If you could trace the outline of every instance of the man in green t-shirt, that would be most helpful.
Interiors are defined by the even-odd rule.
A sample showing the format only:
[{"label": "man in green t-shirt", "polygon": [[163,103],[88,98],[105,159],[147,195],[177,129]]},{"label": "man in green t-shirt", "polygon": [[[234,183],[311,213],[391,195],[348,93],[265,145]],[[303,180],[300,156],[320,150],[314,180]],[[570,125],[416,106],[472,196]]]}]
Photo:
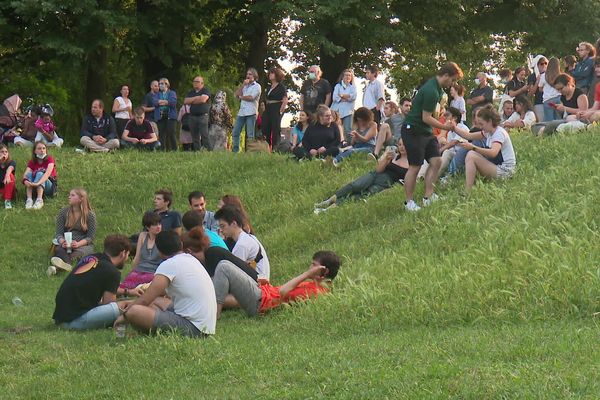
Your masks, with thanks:
[{"label": "man in green t-shirt", "polygon": [[440,123],[434,115],[444,92],[442,88],[448,88],[457,81],[463,78],[463,72],[456,63],[450,62],[440,68],[436,76],[427,81],[419,90],[412,102],[412,108],[408,114],[402,127],[401,135],[403,140],[403,144],[406,149],[409,164],[409,168],[405,176],[404,185],[406,197],[405,208],[410,211],[417,211],[421,208],[416,204],[413,198],[418,173],[425,159],[429,162],[429,167],[425,177],[425,191],[422,205],[427,206],[439,198],[434,192],[434,183],[438,177],[441,164],[437,138],[432,133],[432,128],[436,128],[449,131],[454,130],[456,124],[450,121],[445,124]]}]

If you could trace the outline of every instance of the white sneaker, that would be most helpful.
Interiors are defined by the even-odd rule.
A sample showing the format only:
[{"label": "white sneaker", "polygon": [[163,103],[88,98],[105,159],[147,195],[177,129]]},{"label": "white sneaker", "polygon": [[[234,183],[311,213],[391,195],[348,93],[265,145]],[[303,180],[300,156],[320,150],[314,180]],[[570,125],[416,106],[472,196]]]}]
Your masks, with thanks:
[{"label": "white sneaker", "polygon": [[4,205],[6,210],[7,209],[11,209],[13,208],[12,203],[10,200],[5,200]]},{"label": "white sneaker", "polygon": [[374,161],[378,161],[377,157],[373,152],[369,152],[368,154],[368,158]]},{"label": "white sneaker", "polygon": [[50,261],[56,268],[69,272],[72,270],[72,266],[61,259],[62,258],[56,257],[52,257]]},{"label": "white sneaker", "polygon": [[408,211],[418,211],[421,209],[414,200],[410,200],[407,202],[405,202],[405,209]]},{"label": "white sneaker", "polygon": [[429,198],[423,197],[423,206],[426,207],[430,205],[439,200],[440,200],[440,198],[437,194],[433,193],[432,194]]},{"label": "white sneaker", "polygon": [[33,200],[30,198],[28,198],[25,203],[25,209],[32,209],[33,205]]},{"label": "white sneaker", "polygon": [[38,197],[32,207],[33,209],[37,210],[42,208],[44,204],[43,199],[39,198]]},{"label": "white sneaker", "polygon": [[48,277],[50,277],[57,274],[57,270],[55,266],[51,265],[52,266],[49,266],[46,272]]},{"label": "white sneaker", "polygon": [[334,167],[339,167],[339,165],[341,161],[339,161],[335,158],[332,158],[332,163]]}]

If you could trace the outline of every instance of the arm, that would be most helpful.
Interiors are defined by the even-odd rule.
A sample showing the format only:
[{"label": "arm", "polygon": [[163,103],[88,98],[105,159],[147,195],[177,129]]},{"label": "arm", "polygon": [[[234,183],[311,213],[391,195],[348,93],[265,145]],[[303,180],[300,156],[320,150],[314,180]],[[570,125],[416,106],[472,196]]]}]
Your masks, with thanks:
[{"label": "arm", "polygon": [[209,96],[205,94],[203,94],[203,95],[191,97],[187,97],[183,100],[185,105],[198,104],[202,104],[207,102],[209,98]]},{"label": "arm", "polygon": [[541,76],[541,75],[537,77],[536,80],[534,84],[529,86],[529,94],[530,96],[534,96],[536,93],[538,89]]},{"label": "arm", "polygon": [[313,266],[306,271],[282,285],[280,288],[280,294],[282,299],[284,299],[288,296],[290,292],[296,288],[299,284],[308,279],[322,280],[322,274],[326,271],[326,267],[319,265],[317,266]]},{"label": "arm", "polygon": [[340,96],[340,89],[341,85],[339,84],[337,84],[334,89],[333,94],[333,101],[336,102],[340,102],[343,100]]},{"label": "arm", "polygon": [[289,101],[287,94],[283,97],[282,102],[280,109],[280,114],[284,114],[287,107],[287,105]]},{"label": "arm", "polygon": [[481,154],[485,157],[491,159],[497,156],[501,149],[501,143],[497,142],[492,143],[492,145],[490,149],[479,147],[467,142],[460,145],[465,149],[474,151]]},{"label": "arm", "polygon": [[36,186],[40,186],[49,179],[49,178],[51,174],[54,169],[55,164],[53,163],[49,163],[47,168],[45,172],[41,178],[36,184]]},{"label": "arm", "polygon": [[472,97],[468,99],[467,99],[466,103],[469,105],[472,105],[485,101],[485,96],[481,95],[480,96]]},{"label": "arm", "polygon": [[111,303],[116,301],[116,294],[108,291],[105,291],[99,304],[103,305]]},{"label": "arm", "polygon": [[526,85],[519,89],[515,90],[509,90],[508,92],[509,96],[513,97],[513,98],[528,91],[529,89],[529,87],[526,83]]},{"label": "arm", "polygon": [[81,130],[80,131],[80,136],[83,137],[87,137],[92,138],[93,134],[92,133],[90,125],[89,127],[89,122],[87,117],[84,117],[84,119],[82,122]]},{"label": "arm", "polygon": [[134,301],[126,306],[124,313],[125,315],[131,305],[138,304],[140,305],[149,306],[156,298],[164,296],[166,293],[166,288],[169,286],[170,282],[169,278],[167,276],[156,273],[150,285],[146,291],[139,297]]},{"label": "arm", "polygon": [[96,227],[96,217],[94,212],[90,212],[88,216],[88,220],[87,223],[88,227],[85,238],[78,242],[78,247],[80,246],[92,244],[94,237],[95,239]]},{"label": "arm", "polygon": [[376,110],[380,110],[383,106],[385,102],[385,91],[383,83],[380,81],[378,81],[377,89],[377,99]]},{"label": "arm", "polygon": [[302,94],[300,94],[299,102],[300,108],[298,109],[303,110],[304,110],[304,95]]},{"label": "arm", "polygon": [[330,92],[326,94],[325,103],[325,105],[330,106],[331,104],[331,99],[332,95],[331,92]]},{"label": "arm", "polygon": [[14,173],[14,167],[11,165],[10,164],[6,171],[4,181],[3,183],[6,185],[10,183],[10,175]]},{"label": "arm", "polygon": [[449,122],[449,123],[444,124],[440,123],[437,119],[432,116],[432,112],[424,111],[422,113],[422,121],[433,128],[436,128],[444,130],[453,130],[455,126],[455,124]]},{"label": "arm", "polygon": [[261,93],[261,89],[259,85],[255,83],[252,87],[252,92],[248,95],[242,95],[239,97],[241,100],[248,101],[254,101],[260,97]]},{"label": "arm", "polygon": [[132,262],[131,270],[133,271],[139,265],[140,259],[140,255],[143,244],[145,239],[147,235],[147,232],[141,232],[138,237],[138,240],[136,246],[136,254]]},{"label": "arm", "polygon": [[129,135],[129,130],[127,129],[128,125],[127,125],[123,132],[122,137],[123,140],[129,142],[133,143],[137,143],[140,141],[136,138],[130,138]]},{"label": "arm", "polygon": [[364,136],[357,132],[354,135],[355,141],[356,139],[360,142],[367,142],[373,138],[377,133],[377,124],[374,122],[372,122],[368,132],[364,135]]},{"label": "arm", "polygon": [[376,169],[377,174],[378,173],[383,173],[383,172],[389,164],[394,158],[396,154],[389,151],[385,151],[383,155],[379,158]]},{"label": "arm", "polygon": [[292,129],[291,137],[292,147],[296,147],[297,143],[297,137],[298,139],[297,133],[296,135]]},{"label": "arm", "polygon": [[66,218],[67,210],[63,209],[61,209],[56,219],[56,225],[55,238],[61,246],[65,241],[64,236],[66,222]]},{"label": "arm", "polygon": [[483,138],[483,133],[482,131],[474,132],[470,132],[467,130],[458,126],[454,129],[454,132],[465,139],[470,140],[478,140]]}]

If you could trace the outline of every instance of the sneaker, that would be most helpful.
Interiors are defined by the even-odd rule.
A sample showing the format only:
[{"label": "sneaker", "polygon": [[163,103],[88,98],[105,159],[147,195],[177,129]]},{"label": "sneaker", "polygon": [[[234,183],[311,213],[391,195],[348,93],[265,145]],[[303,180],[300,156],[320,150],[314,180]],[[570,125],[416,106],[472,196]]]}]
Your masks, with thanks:
[{"label": "sneaker", "polygon": [[55,266],[52,265],[48,267],[46,272],[48,277],[50,277],[57,274],[57,270]]},{"label": "sneaker", "polygon": [[369,152],[368,154],[368,158],[374,161],[377,161],[377,157],[373,152]]},{"label": "sneaker", "polygon": [[86,152],[85,148],[77,147],[76,147],[74,151],[79,154],[85,154]]},{"label": "sneaker", "polygon": [[33,209],[38,210],[42,208],[44,204],[43,199],[39,198],[38,197],[32,207]]},{"label": "sneaker", "polygon": [[315,212],[313,213],[317,215],[319,214],[327,211],[327,208],[315,208],[313,212]]},{"label": "sneaker", "polygon": [[329,206],[337,201],[337,196],[334,194],[333,196],[319,203],[315,203],[314,206],[316,208],[325,208]]},{"label": "sneaker", "polygon": [[5,209],[11,209],[13,208],[12,203],[10,200],[5,200],[4,205]]},{"label": "sneaker", "polygon": [[332,163],[334,167],[339,167],[339,165],[341,161],[339,161],[335,158],[332,158]]},{"label": "sneaker", "polygon": [[432,194],[429,198],[423,197],[423,206],[425,207],[430,205],[439,200],[440,200],[440,198],[437,194],[433,193]]},{"label": "sneaker", "polygon": [[405,209],[408,211],[418,211],[421,209],[414,200],[410,200],[407,202],[405,202]]},{"label": "sneaker", "polygon": [[72,266],[64,261],[58,257],[52,257],[50,261],[52,265],[59,269],[69,272],[72,270]]},{"label": "sneaker", "polygon": [[25,209],[32,209],[33,205],[33,200],[30,198],[28,198],[25,203]]}]

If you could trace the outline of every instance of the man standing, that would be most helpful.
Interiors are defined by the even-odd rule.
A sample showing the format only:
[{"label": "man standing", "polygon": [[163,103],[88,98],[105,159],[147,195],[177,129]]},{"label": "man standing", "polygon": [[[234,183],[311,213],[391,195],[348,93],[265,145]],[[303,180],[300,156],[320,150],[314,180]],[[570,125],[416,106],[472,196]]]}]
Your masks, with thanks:
[{"label": "man standing", "polygon": [[189,119],[190,133],[192,137],[192,150],[199,151],[201,146],[210,151],[213,147],[209,140],[208,134],[210,105],[210,91],[204,86],[204,82],[202,76],[196,76],[193,81],[193,89],[186,96],[183,103],[190,106],[189,109],[190,114]]},{"label": "man standing", "polygon": [[116,301],[116,295],[121,275],[120,271],[129,255],[130,243],[127,237],[120,235],[109,235],[104,242],[104,253],[99,253],[87,256],[81,259],[77,265],[64,280],[56,296],[56,306],[52,317],[57,325],[67,329],[82,330],[102,328],[111,326],[120,314]]},{"label": "man standing", "polygon": [[203,226],[205,230],[209,230],[214,232],[218,232],[218,225],[216,220],[214,216],[214,212],[206,210],[206,202],[204,193],[199,191],[194,191],[188,194],[188,202],[191,210],[202,212],[204,213]]},{"label": "man standing", "polygon": [[145,95],[143,103],[143,107],[145,114],[145,120],[155,123],[154,116],[154,112],[155,108],[153,104],[153,100],[154,96],[158,93],[159,89],[159,84],[157,80],[153,80],[150,85],[150,91]]},{"label": "man standing", "polygon": [[484,72],[480,72],[476,75],[475,84],[479,86],[473,90],[466,101],[467,105],[472,106],[472,110],[473,116],[477,109],[482,107],[493,102],[494,94],[492,88],[488,84],[487,80],[487,76]]},{"label": "man standing", "polygon": [[379,126],[381,119],[381,111],[385,101],[385,90],[384,85],[381,81],[377,79],[380,70],[375,66],[371,66],[364,72],[367,80],[367,85],[365,89],[363,100],[363,106],[371,110],[374,116],[374,120]]},{"label": "man standing", "polygon": [[437,180],[441,163],[437,138],[433,135],[432,128],[436,128],[449,131],[454,130],[456,124],[450,121],[445,124],[440,123],[434,116],[434,112],[439,111],[439,103],[444,92],[442,88],[448,88],[455,82],[463,77],[463,72],[456,63],[450,62],[441,67],[434,78],[427,81],[419,90],[412,102],[412,109],[408,114],[403,125],[401,134],[409,162],[409,168],[406,174],[404,186],[406,197],[405,208],[410,211],[416,211],[421,210],[413,198],[418,173],[424,160],[427,160],[430,166],[425,176],[425,191],[422,205],[426,206],[437,200],[438,196],[434,192],[434,187],[433,183]]},{"label": "man standing", "polygon": [[83,121],[80,134],[81,134],[80,144],[92,152],[101,152],[105,153],[111,150],[119,148],[119,140],[117,137],[115,120],[110,115],[104,113],[104,105],[101,99],[97,99],[92,102],[91,113],[86,116]]},{"label": "man standing", "polygon": [[261,93],[261,86],[256,81],[258,78],[258,72],[254,67],[247,70],[246,78],[240,86],[235,90],[235,96],[241,100],[240,108],[233,128],[232,139],[233,137],[233,153],[239,152],[240,138],[241,130],[245,125],[246,141],[254,139],[256,121],[258,110],[258,103]]},{"label": "man standing", "polygon": [[331,105],[331,97],[332,89],[330,83],[326,80],[321,78],[322,72],[319,66],[315,65],[309,66],[309,79],[303,83],[300,94],[300,109],[311,115],[315,113],[318,105],[323,104],[327,106]]}]

